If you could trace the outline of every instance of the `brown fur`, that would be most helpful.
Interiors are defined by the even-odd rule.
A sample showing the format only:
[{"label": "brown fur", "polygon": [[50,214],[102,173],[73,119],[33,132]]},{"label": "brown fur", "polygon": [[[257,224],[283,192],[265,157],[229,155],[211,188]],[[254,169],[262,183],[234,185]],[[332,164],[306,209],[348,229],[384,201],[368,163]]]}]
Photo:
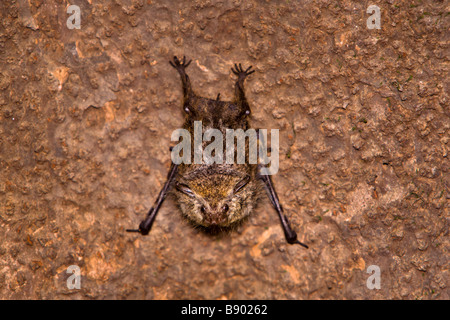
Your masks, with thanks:
[{"label": "brown fur", "polygon": [[[181,210],[185,216],[196,225],[208,228],[225,228],[237,224],[249,215],[254,207],[259,196],[262,186],[260,181],[257,177],[257,164],[248,164],[248,157],[245,164],[192,164],[180,164],[178,168],[178,174],[172,189],[178,201]],[[183,128],[190,132],[192,149],[191,154],[193,159],[194,133],[194,121],[202,121],[202,136],[207,129],[212,128],[220,130],[225,138],[226,129],[248,129],[248,117],[250,113],[250,109],[244,95],[243,83],[246,76],[251,73],[237,66],[233,72],[238,75],[234,101],[228,102],[219,100],[219,96],[215,100],[196,96],[192,91],[189,78],[185,72],[185,59],[182,63],[175,58],[173,66],[179,71],[183,83],[184,99],[184,109],[186,113],[186,118]],[[245,184],[238,190],[239,183]],[[204,142],[203,149],[209,144]]]}]

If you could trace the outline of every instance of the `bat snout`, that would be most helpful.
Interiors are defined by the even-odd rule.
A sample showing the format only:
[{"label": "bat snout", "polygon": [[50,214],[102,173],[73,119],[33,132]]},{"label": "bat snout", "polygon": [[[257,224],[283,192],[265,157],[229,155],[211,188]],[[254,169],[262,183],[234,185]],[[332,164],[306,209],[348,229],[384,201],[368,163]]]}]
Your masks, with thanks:
[{"label": "bat snout", "polygon": [[210,210],[206,209],[207,208],[203,206],[201,211],[203,216],[203,221],[205,225],[210,226],[226,226],[228,223],[228,209],[229,211],[228,205],[225,205],[220,208],[214,208]]}]

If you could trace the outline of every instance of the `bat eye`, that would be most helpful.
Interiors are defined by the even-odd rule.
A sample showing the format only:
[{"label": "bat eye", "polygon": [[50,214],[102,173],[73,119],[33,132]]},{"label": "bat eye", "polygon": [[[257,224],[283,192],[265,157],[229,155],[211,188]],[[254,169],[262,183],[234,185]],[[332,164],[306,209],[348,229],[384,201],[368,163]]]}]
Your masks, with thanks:
[{"label": "bat eye", "polygon": [[201,209],[201,213],[204,214],[206,213],[206,209],[205,206],[202,206]]},{"label": "bat eye", "polygon": [[243,187],[247,185],[250,180],[250,176],[248,174],[246,177],[238,182],[234,188],[233,192],[236,193],[240,191]]},{"label": "bat eye", "polygon": [[224,213],[228,212],[229,208],[229,207],[226,203],[222,208],[223,213]]},{"label": "bat eye", "polygon": [[185,184],[181,183],[179,183],[176,185],[176,189],[181,192],[189,196],[193,197],[194,195],[193,191]]}]

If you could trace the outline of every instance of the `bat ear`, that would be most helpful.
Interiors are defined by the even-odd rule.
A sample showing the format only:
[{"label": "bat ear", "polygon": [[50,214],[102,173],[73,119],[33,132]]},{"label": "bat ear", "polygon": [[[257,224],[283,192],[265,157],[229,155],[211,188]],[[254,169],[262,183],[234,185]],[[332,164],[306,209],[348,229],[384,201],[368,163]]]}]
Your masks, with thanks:
[{"label": "bat ear", "polygon": [[175,187],[176,187],[177,190],[191,197],[194,197],[194,193],[186,184],[182,183],[177,183]]},{"label": "bat ear", "polygon": [[250,180],[250,176],[248,175],[245,177],[237,183],[233,190],[233,193],[238,193],[242,188],[246,186]]}]

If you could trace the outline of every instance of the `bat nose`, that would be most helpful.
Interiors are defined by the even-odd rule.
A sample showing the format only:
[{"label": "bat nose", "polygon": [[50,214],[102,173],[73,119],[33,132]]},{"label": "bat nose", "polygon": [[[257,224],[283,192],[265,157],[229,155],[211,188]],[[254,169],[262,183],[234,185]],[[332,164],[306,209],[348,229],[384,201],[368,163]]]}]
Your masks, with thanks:
[{"label": "bat nose", "polygon": [[216,214],[212,214],[210,215],[204,216],[204,221],[207,225],[212,226],[217,226],[226,224],[227,220],[228,220],[226,215],[221,214],[215,215]]},{"label": "bat nose", "polygon": [[211,226],[215,226],[226,225],[228,221],[228,214],[227,216],[228,209],[228,205],[226,208],[222,208],[218,210],[213,210],[209,211],[204,208],[202,208],[202,213],[204,222],[208,225]]}]

